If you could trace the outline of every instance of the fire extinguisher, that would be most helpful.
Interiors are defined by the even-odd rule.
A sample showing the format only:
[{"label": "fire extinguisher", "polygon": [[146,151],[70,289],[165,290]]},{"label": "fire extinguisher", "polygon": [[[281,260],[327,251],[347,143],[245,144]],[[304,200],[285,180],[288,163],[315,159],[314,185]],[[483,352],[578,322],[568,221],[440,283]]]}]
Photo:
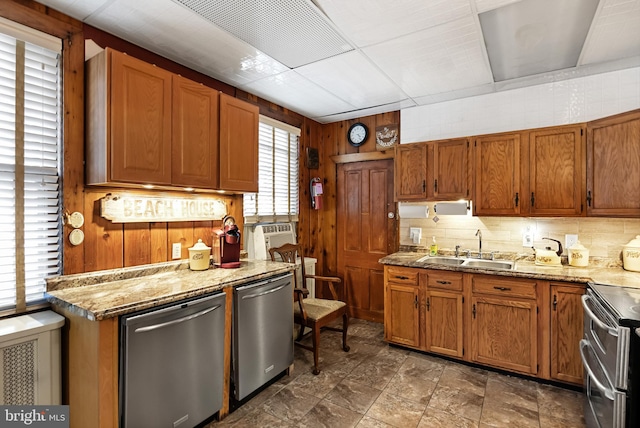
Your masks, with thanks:
[{"label": "fire extinguisher", "polygon": [[311,204],[313,209],[318,210],[322,210],[322,197],[323,191],[322,182],[319,177],[315,177],[311,179],[310,184]]}]

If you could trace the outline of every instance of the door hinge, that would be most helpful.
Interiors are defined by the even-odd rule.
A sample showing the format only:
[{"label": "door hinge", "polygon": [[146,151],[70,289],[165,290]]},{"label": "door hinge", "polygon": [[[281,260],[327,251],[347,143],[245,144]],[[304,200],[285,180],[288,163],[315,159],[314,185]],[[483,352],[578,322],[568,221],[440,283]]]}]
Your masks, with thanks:
[{"label": "door hinge", "polygon": [[464,296],[462,296],[462,303],[464,303]]},{"label": "door hinge", "polygon": [[473,318],[475,319],[476,317],[476,306],[477,305],[473,304],[472,309]]},{"label": "door hinge", "polygon": [[537,364],[536,367],[536,372],[539,372],[539,364]]},{"label": "door hinge", "polygon": [[539,309],[540,308],[536,307],[536,313],[539,313]]},{"label": "door hinge", "polygon": [[465,353],[465,349],[463,347],[462,352],[463,357]]},{"label": "door hinge", "polygon": [[467,141],[467,148],[469,148],[469,141]]},{"label": "door hinge", "polygon": [[580,132],[581,137],[583,135],[583,131],[585,130],[581,129]]}]

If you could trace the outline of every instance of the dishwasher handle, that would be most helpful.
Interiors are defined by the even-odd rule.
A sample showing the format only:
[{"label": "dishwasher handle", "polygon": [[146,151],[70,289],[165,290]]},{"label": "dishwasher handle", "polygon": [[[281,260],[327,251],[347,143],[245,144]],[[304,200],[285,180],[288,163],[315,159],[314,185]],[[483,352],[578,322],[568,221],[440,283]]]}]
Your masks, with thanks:
[{"label": "dishwasher handle", "polygon": [[589,346],[587,340],[582,339],[579,344],[579,348],[580,354],[584,369],[586,370],[590,378],[597,388],[602,392],[604,396],[610,400],[614,400],[614,396],[612,388],[607,388],[595,375],[592,368],[589,365],[585,353],[585,347]]},{"label": "dishwasher handle", "polygon": [[266,291],[258,293],[250,294],[245,295],[241,297],[242,300],[255,298],[259,297],[278,291],[282,289],[288,285],[288,283],[287,283]]},{"label": "dishwasher handle", "polygon": [[221,307],[221,305],[219,304],[212,307],[203,310],[196,313],[173,320],[148,326],[138,328],[134,330],[134,333],[142,333],[151,331],[166,327],[188,321],[199,317],[207,314]]}]

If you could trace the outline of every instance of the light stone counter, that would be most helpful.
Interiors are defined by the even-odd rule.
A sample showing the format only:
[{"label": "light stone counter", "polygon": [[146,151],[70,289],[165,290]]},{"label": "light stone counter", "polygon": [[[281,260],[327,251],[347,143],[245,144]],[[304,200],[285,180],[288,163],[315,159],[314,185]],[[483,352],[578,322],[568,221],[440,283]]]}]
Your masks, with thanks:
[{"label": "light stone counter", "polygon": [[214,268],[203,271],[192,271],[188,269],[188,262],[172,262],[54,277],[47,280],[47,299],[52,305],[61,307],[90,320],[101,320],[198,296],[217,291],[227,287],[231,287],[293,271],[295,266],[287,263],[256,260],[241,260],[241,267],[233,269]]},{"label": "light stone counter", "polygon": [[593,282],[626,287],[640,288],[640,273],[624,270],[619,263],[607,261],[594,261],[587,267],[575,267],[564,265],[560,267],[544,266],[537,266],[529,257],[510,259],[515,261],[515,268],[511,270],[486,269],[423,263],[416,261],[427,254],[419,252],[398,252],[382,258],[378,261],[383,264],[418,268],[444,270],[522,278],[538,279],[548,281],[557,281],[581,283]]}]

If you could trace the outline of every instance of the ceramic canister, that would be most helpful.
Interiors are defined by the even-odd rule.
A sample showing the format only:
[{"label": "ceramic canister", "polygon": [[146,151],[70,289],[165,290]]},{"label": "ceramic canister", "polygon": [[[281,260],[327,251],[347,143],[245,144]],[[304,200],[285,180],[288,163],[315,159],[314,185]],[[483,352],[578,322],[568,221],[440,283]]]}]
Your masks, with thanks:
[{"label": "ceramic canister", "polygon": [[625,270],[640,272],[640,235],[637,235],[635,239],[631,240],[627,245],[623,246],[623,266]]},{"label": "ceramic canister", "polygon": [[568,248],[568,260],[570,266],[580,267],[584,267],[588,266],[589,258],[589,250],[582,245],[578,240],[572,246]]},{"label": "ceramic canister", "polygon": [[188,249],[189,253],[189,268],[192,270],[206,270],[209,268],[210,256],[211,247],[206,246],[201,239],[198,239],[198,242],[192,247]]}]

